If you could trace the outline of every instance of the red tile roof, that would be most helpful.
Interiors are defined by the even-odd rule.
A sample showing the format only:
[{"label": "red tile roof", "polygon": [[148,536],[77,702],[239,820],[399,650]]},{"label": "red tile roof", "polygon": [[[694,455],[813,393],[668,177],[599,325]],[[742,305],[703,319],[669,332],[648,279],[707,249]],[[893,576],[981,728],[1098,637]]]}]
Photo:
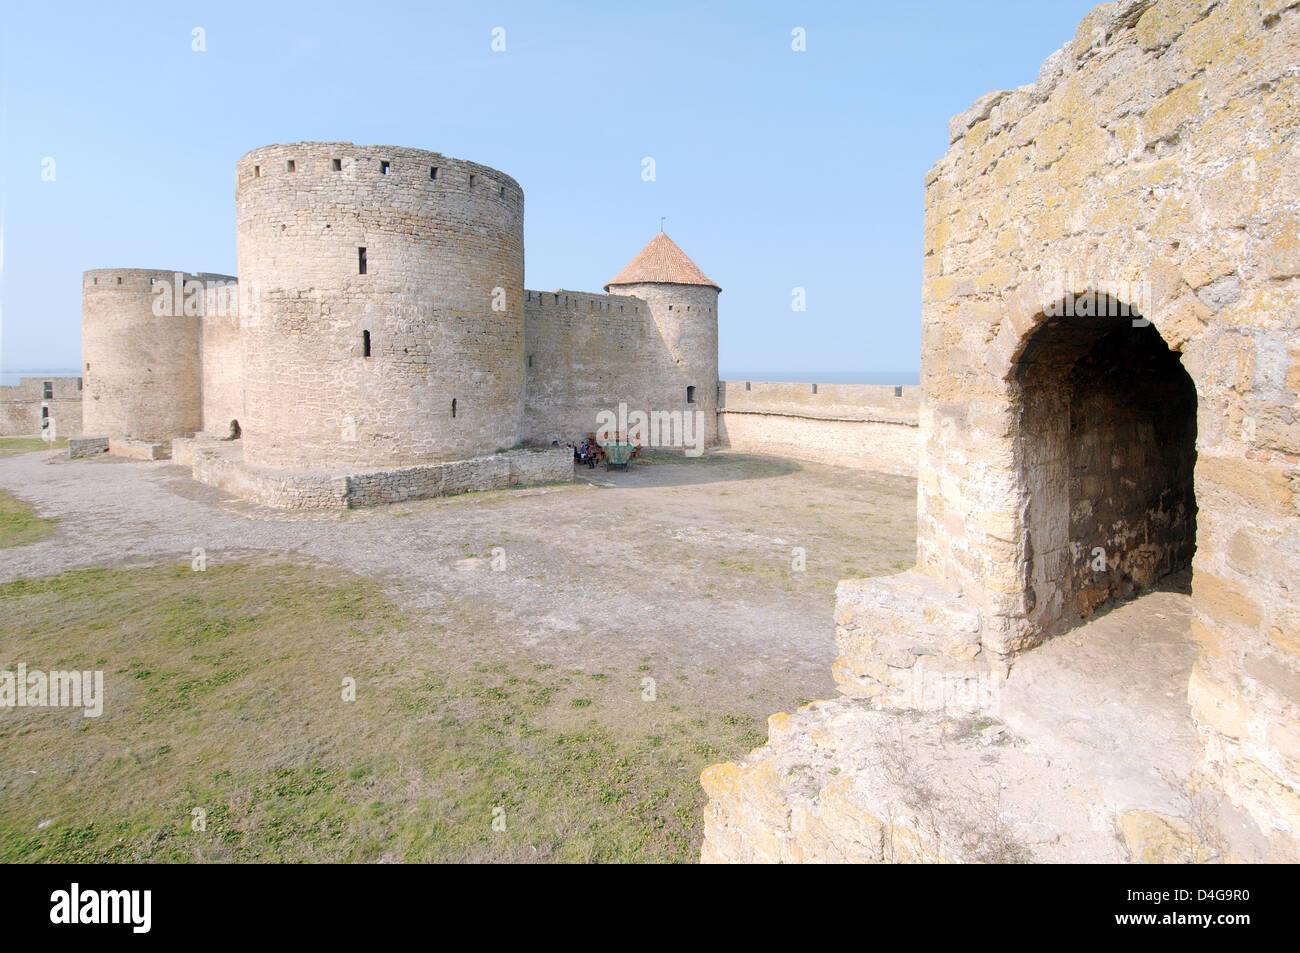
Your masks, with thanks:
[{"label": "red tile roof", "polygon": [[709,286],[721,291],[720,286],[706,276],[684,252],[664,233],[660,232],[611,280],[604,287],[607,292],[612,286],[642,283],[660,283]]}]

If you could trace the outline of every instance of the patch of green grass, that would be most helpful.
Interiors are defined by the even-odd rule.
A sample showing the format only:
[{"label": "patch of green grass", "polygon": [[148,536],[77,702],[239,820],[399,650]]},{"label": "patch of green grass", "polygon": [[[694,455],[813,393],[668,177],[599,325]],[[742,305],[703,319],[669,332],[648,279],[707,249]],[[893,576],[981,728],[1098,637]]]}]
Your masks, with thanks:
[{"label": "patch of green grass", "polygon": [[27,545],[44,539],[51,535],[57,520],[37,516],[33,506],[0,489],[0,549]]},{"label": "patch of green grass", "polygon": [[526,657],[470,664],[440,624],[398,610],[376,584],[329,568],[269,564],[216,566],[196,573],[185,563],[174,567],[81,571],[0,585],[0,658],[46,669],[103,669],[104,715],[91,719],[72,709],[14,709],[0,718],[0,862],[695,861],[702,834],[699,771],[717,760],[739,757],[764,739],[752,717],[641,701],[634,672],[581,679]]},{"label": "patch of green grass", "polygon": [[19,437],[15,438],[0,438],[0,456],[54,449],[66,449],[68,442],[66,438],[61,438],[51,442],[39,437]]}]

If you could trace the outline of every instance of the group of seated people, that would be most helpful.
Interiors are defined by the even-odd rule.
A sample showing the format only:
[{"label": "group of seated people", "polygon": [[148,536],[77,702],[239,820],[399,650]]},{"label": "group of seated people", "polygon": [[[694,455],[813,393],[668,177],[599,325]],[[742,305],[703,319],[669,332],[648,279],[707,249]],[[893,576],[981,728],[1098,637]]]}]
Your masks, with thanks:
[{"label": "group of seated people", "polygon": [[[609,459],[609,454],[597,439],[595,433],[588,433],[585,439],[580,443],[570,442],[565,445],[572,450],[576,463],[584,464],[589,468],[594,468],[598,462]],[[631,452],[631,459],[635,459],[641,454],[642,448],[638,438]],[[619,433],[614,435],[612,443],[624,443],[623,435]]]}]

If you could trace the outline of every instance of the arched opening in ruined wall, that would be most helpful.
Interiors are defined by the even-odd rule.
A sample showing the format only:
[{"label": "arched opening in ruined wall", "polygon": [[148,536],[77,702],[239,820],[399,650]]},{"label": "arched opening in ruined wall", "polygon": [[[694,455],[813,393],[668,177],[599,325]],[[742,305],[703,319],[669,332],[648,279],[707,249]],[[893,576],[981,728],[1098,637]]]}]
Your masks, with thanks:
[{"label": "arched opening in ruined wall", "polygon": [[1154,326],[1117,299],[1101,296],[1066,300],[1039,324],[1023,344],[1012,374],[1021,404],[1017,451],[1025,530],[1025,613],[1033,629],[1047,636],[1070,628],[1109,600],[1128,597],[1190,567],[1195,547],[1196,508],[1193,479],[1196,450],[1196,390],[1177,352],[1171,351]]}]

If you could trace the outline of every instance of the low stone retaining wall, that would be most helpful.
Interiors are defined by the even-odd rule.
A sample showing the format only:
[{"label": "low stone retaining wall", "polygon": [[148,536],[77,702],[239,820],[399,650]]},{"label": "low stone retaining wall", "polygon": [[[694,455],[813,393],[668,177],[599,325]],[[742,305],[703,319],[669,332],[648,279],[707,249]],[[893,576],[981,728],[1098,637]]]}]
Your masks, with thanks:
[{"label": "low stone retaining wall", "polygon": [[68,440],[69,459],[76,459],[88,457],[109,452],[109,437],[75,437]]},{"label": "low stone retaining wall", "polygon": [[149,460],[157,460],[170,458],[170,444],[145,441],[121,436],[113,436],[108,438],[108,452],[113,455],[132,459]]},{"label": "low stone retaining wall", "polygon": [[573,478],[572,454],[567,448],[513,451],[459,461],[353,474],[336,474],[305,472],[288,473],[246,466],[239,441],[226,442],[205,438],[173,440],[173,460],[190,467],[194,479],[239,497],[271,507],[283,509],[313,509],[354,508],[476,491],[553,482],[571,482]]}]

